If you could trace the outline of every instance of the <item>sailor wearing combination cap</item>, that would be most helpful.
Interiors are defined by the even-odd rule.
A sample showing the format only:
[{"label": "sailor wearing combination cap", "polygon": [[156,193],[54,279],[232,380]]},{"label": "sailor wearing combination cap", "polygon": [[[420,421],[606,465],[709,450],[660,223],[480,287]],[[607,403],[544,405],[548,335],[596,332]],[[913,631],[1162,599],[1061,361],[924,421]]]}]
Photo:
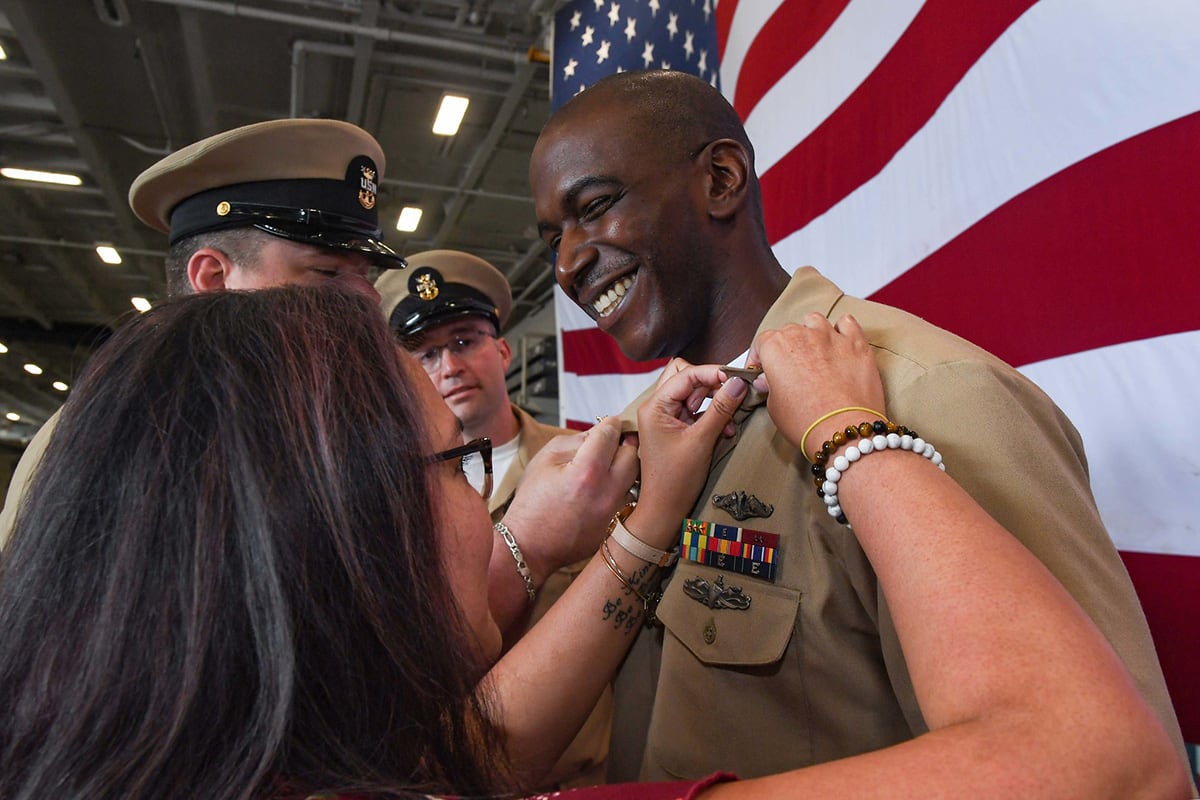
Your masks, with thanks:
[{"label": "sailor wearing combination cap", "polygon": [[332,120],[286,119],[249,125],[221,133],[187,146],[151,166],[134,181],[129,192],[130,207],[143,222],[169,235],[170,250],[167,261],[168,289],[174,294],[220,288],[261,288],[265,286],[337,280],[372,294],[367,278],[369,266],[404,267],[404,260],[383,242],[377,215],[377,192],[386,162],[380,146],[369,133],[350,123]]},{"label": "sailor wearing combination cap", "polygon": [[[243,126],[188,145],[149,167],[131,185],[128,202],[136,215],[148,225],[169,235],[170,247],[166,263],[168,292],[176,294],[222,289],[255,289],[286,284],[333,284],[378,298],[369,277],[370,267],[404,267],[404,260],[383,243],[377,219],[377,189],[386,163],[379,143],[368,133],[355,125],[334,120],[286,119]],[[15,469],[0,519],[0,547],[6,541],[33,468],[40,460],[58,414],[51,416],[30,442]]]},{"label": "sailor wearing combination cap", "polygon": [[[549,440],[572,431],[542,424],[509,400],[505,377],[513,356],[508,342],[500,335],[512,308],[511,288],[502,273],[487,261],[461,251],[435,250],[407,256],[408,270],[386,272],[376,282],[385,316],[402,345],[423,368],[463,428],[464,443],[480,437],[491,438],[494,488],[487,502],[494,522],[501,521],[529,461]],[[558,599],[589,559],[560,568],[546,579],[532,604],[521,603],[524,612],[513,618],[501,589],[517,587],[517,594],[524,599],[526,587],[514,565],[515,553],[498,538],[493,553],[489,601],[509,647]],[[591,785],[603,780],[611,720],[611,693],[609,689],[553,772],[551,780],[563,786]],[[477,459],[467,464],[467,476],[478,490],[483,484],[483,468]],[[540,546],[529,531],[518,531],[526,551]]]}]

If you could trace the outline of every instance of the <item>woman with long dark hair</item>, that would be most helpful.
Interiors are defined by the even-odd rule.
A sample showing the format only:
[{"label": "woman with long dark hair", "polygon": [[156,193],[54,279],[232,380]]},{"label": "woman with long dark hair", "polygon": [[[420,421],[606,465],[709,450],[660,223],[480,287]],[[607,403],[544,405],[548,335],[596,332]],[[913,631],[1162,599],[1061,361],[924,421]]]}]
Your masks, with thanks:
[{"label": "woman with long dark hair", "polygon": [[[673,364],[639,414],[642,494],[638,505],[542,621],[498,662],[501,638],[487,608],[486,580],[493,536],[485,505],[462,473],[462,458],[489,455],[486,441],[462,444],[459,426],[426,377],[397,354],[377,309],[361,296],[296,287],[198,295],[163,305],[118,331],[95,357],[64,410],[0,566],[0,798],[243,798],[495,796],[535,782],[552,765],[609,681],[651,603],[656,564],[666,564],[681,516],[700,490],[711,450],[748,386],[715,368]],[[1099,735],[1155,753],[1158,769],[1088,796],[1173,796],[1183,785],[1168,741],[1100,634],[1044,569],[926,458],[893,449],[865,457],[830,491],[844,506],[889,598],[930,733],[894,748],[742,784],[608,787],[595,792],[621,798],[854,796],[886,786],[921,797],[955,786],[981,797],[1008,775],[981,757],[1012,735]],[[806,456],[861,406],[885,411],[883,392],[867,341],[852,320],[833,327],[818,317],[759,340],[772,417]],[[523,530],[571,513],[571,480],[630,480],[635,456],[611,419],[545,458],[536,483],[505,520]],[[1067,770],[1034,778],[1052,796],[1069,795],[1090,777]],[[1096,705],[1122,711],[1123,731],[1097,730]],[[1054,708],[1050,729],[1029,710]],[[714,398],[707,412],[694,414],[705,394]]]}]

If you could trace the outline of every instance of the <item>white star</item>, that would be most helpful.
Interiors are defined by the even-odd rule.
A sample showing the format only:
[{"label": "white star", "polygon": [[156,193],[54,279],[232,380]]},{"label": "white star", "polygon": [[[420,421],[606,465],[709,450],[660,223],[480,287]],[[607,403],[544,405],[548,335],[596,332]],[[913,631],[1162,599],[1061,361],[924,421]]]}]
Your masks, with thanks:
[{"label": "white star", "polygon": [[572,58],[568,61],[563,70],[564,76],[563,74],[564,79],[573,77],[575,73],[575,67],[578,66],[578,62]]},{"label": "white star", "polygon": [[580,10],[576,10],[572,16],[570,22],[570,30],[574,31],[580,26],[582,13]]},{"label": "white star", "polygon": [[593,38],[595,31],[593,27],[587,26],[582,36],[581,42],[585,47],[590,46],[593,42]]},{"label": "white star", "polygon": [[653,17],[656,17],[657,11],[660,10],[660,5],[659,0],[650,0],[649,5]]},{"label": "white star", "polygon": [[703,11],[705,16],[706,23],[707,22],[712,12],[710,0],[705,0],[703,7]]},{"label": "white star", "polygon": [[603,40],[600,45],[597,52],[597,64],[603,63],[609,57],[610,42],[606,40]]},{"label": "white star", "polygon": [[598,12],[604,7],[605,0],[593,0],[596,12]]},{"label": "white star", "polygon": [[688,60],[690,60],[694,52],[694,48],[693,44],[694,36],[695,35],[691,31],[685,32],[685,41],[683,48],[686,54]]},{"label": "white star", "polygon": [[702,74],[707,71],[707,51],[704,49],[700,49],[700,56],[698,64],[699,69]]},{"label": "white star", "polygon": [[579,94],[583,92],[586,88],[586,85],[582,84],[581,83],[578,89],[579,90],[576,90],[575,94]]},{"label": "white star", "polygon": [[672,42],[674,37],[678,32],[678,27],[677,23],[678,19],[678,14],[674,13],[669,13],[669,21],[667,27],[669,33],[669,37]]},{"label": "white star", "polygon": [[653,62],[654,58],[653,54],[654,44],[649,40],[645,42],[642,57],[644,64],[644,68],[648,69]]},{"label": "white star", "polygon": [[628,17],[626,22],[625,33],[627,39],[627,43],[631,42],[637,36],[636,29],[636,19],[632,17]]},{"label": "white star", "polygon": [[714,89],[717,88],[717,74],[714,70],[712,77],[710,79],[710,84]]},{"label": "white star", "polygon": [[619,21],[619,15],[620,5],[614,1],[610,6],[608,17],[610,21],[610,26],[615,26]]},{"label": "white star", "polygon": [[668,71],[672,69],[671,63],[667,61],[662,61],[660,64],[660,69]]}]

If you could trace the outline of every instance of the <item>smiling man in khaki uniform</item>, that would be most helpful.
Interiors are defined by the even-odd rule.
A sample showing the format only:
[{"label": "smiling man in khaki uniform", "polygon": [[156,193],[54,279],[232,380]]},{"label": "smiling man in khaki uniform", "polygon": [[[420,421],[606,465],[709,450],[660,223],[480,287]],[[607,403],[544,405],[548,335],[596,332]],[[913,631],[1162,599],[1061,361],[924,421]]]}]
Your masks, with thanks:
[{"label": "smiling man in khaki uniform", "polygon": [[[891,417],[936,442],[951,476],[1046,565],[1108,639],[1183,757],[1179,730],[1141,607],[1091,496],[1082,442],[1070,422],[1034,384],[990,354],[903,311],[849,297],[809,266],[790,277],[773,256],[766,237],[751,145],[736,112],[708,83],[681,72],[652,71],[611,75],[570,100],[548,121],[533,151],[530,174],[541,236],[557,252],[556,275],[561,288],[636,360],[680,356],[694,363],[741,364],[756,334],[817,312],[833,320],[852,312],[874,347]],[[928,732],[885,596],[854,534],[826,513],[807,463],[774,427],[761,398],[752,392],[737,416],[738,438],[718,445],[704,490],[684,523],[682,557],[665,580],[656,627],[643,631],[619,676],[609,780],[698,778],[717,768],[753,778],[901,745]],[[1045,770],[1119,770],[1130,765],[1089,762],[1080,741],[1056,741],[1036,755]],[[978,758],[1002,759],[1015,779],[1025,773],[1020,742],[997,741]],[[941,742],[964,742],[970,725],[936,732]],[[740,554],[711,552],[704,537],[738,544]],[[971,770],[971,762],[911,765],[910,769]],[[892,764],[906,752],[898,748],[878,756]],[[1123,720],[1104,721],[1119,732]]]},{"label": "smiling man in khaki uniform", "polygon": [[[462,424],[464,442],[485,436],[493,442],[494,488],[487,503],[493,522],[501,521],[529,462],[552,438],[573,432],[540,423],[508,398],[506,373],[512,361],[512,348],[500,334],[512,309],[511,288],[502,273],[487,261],[462,251],[433,250],[408,256],[409,270],[383,274],[376,283],[385,316],[404,348],[420,363],[452,412]],[[595,710],[552,773],[551,780],[565,787],[603,783],[609,740],[612,700],[611,690],[606,690]],[[549,608],[590,560],[590,556],[551,573],[526,609],[504,633],[506,647],[513,645]],[[499,539],[493,553],[493,572],[514,571],[513,554]],[[482,469],[476,462],[466,464],[468,478],[478,491],[483,483]],[[534,532],[521,532],[524,543]]]}]

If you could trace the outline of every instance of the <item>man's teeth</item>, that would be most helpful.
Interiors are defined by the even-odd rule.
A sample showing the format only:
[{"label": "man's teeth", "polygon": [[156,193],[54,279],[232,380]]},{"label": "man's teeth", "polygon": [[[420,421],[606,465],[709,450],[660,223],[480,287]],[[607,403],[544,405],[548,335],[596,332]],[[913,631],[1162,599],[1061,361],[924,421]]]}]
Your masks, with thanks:
[{"label": "man's teeth", "polygon": [[633,280],[631,276],[625,276],[614,283],[592,304],[594,311],[601,317],[605,317],[613,311],[620,300],[632,286]]}]

